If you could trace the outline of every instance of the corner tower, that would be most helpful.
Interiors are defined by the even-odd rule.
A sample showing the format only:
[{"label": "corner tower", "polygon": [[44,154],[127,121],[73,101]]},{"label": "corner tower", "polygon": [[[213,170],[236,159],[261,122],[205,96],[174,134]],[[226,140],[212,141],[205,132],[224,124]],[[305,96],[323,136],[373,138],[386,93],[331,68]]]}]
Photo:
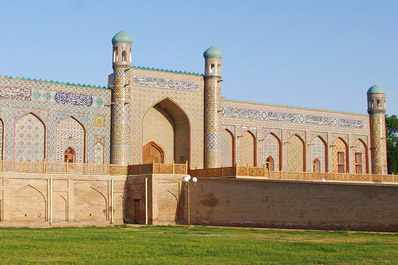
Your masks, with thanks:
[{"label": "corner tower", "polygon": [[111,118],[111,163],[113,164],[128,165],[130,156],[129,153],[130,149],[129,116],[130,87],[129,82],[129,70],[131,67],[132,58],[131,53],[132,38],[125,32],[121,31],[112,38],[113,50],[113,71],[114,85],[112,93]]},{"label": "corner tower", "polygon": [[204,116],[205,160],[205,168],[216,168],[221,166],[221,140],[220,136],[221,120],[220,114],[221,104],[221,93],[222,71],[222,51],[216,47],[212,46],[203,53],[205,60],[204,107]]},{"label": "corner tower", "polygon": [[368,108],[368,112],[370,116],[370,124],[371,146],[371,154],[372,174],[388,174],[387,165],[387,159],[386,136],[386,124],[385,117],[386,107],[385,94],[384,89],[378,86],[374,85],[367,90]]}]

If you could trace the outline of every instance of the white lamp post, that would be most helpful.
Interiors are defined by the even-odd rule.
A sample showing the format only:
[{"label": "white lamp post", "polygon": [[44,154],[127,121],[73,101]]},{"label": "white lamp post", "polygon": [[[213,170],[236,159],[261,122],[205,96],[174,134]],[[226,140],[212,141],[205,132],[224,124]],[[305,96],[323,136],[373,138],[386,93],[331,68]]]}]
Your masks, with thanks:
[{"label": "white lamp post", "polygon": [[190,192],[190,187],[189,183],[191,180],[194,184],[199,180],[195,177],[192,178],[190,175],[188,175],[183,178],[183,182],[187,185],[187,223],[189,227],[190,225]]}]

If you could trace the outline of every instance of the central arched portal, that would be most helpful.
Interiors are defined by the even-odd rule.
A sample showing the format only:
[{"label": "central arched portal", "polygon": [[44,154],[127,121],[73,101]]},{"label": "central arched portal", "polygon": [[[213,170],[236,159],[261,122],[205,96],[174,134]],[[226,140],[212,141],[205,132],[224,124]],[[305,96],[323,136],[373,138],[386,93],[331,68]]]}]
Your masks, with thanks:
[{"label": "central arched portal", "polygon": [[190,127],[188,118],[181,108],[169,99],[164,99],[149,109],[144,116],[143,121],[143,130],[142,163],[185,163],[190,160]]}]

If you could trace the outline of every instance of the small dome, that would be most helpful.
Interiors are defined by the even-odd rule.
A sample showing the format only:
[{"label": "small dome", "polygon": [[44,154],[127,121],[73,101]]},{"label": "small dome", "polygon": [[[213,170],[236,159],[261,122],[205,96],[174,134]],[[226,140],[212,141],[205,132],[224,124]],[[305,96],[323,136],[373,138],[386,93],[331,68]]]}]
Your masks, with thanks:
[{"label": "small dome", "polygon": [[219,48],[212,46],[206,50],[203,54],[204,58],[206,59],[213,58],[217,58],[222,59],[222,52]]},{"label": "small dome", "polygon": [[120,31],[112,38],[112,42],[113,44],[118,43],[127,43],[131,44],[133,41],[129,34],[123,31]]},{"label": "small dome", "polygon": [[385,94],[385,92],[383,88],[376,85],[375,85],[371,87],[370,87],[367,92],[368,96],[370,94]]}]

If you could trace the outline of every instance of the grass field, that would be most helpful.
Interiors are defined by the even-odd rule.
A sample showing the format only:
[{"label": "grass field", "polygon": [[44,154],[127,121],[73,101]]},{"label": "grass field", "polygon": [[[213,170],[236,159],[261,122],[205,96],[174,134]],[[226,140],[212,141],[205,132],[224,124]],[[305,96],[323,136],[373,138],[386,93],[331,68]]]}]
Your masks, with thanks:
[{"label": "grass field", "polygon": [[138,264],[264,264],[360,264],[385,263],[398,264],[398,234],[359,233],[343,232],[301,231],[197,227],[161,227],[157,226],[135,227],[124,227],[117,227],[97,228],[93,227],[83,228],[62,228],[40,229],[18,228],[0,228],[0,264],[29,263],[59,263]]}]

